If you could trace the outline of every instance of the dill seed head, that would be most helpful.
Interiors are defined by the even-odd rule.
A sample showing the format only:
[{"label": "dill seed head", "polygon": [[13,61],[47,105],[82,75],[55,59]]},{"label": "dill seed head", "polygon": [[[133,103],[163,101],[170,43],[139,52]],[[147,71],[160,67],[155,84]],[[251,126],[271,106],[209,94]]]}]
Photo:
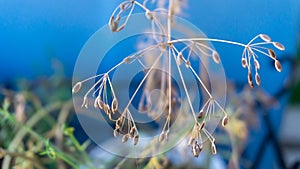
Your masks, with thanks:
[{"label": "dill seed head", "polygon": [[285,46],[282,44],[278,42],[273,42],[273,44],[272,42],[273,46],[280,50],[285,50]]},{"label": "dill seed head", "polygon": [[261,81],[260,77],[258,73],[257,72],[255,76],[256,84],[259,86],[261,82]]},{"label": "dill seed head", "polygon": [[159,137],[159,142],[162,142],[163,141],[165,137],[165,133],[163,132],[162,131]]},{"label": "dill seed head", "polygon": [[274,51],[275,50],[269,49],[268,50],[269,56],[274,59],[276,59],[276,55]]},{"label": "dill seed head", "polygon": [[117,112],[118,108],[118,102],[116,98],[114,98],[111,105],[111,109],[113,113]]},{"label": "dill seed head", "polygon": [[212,154],[216,155],[217,153],[216,147],[214,143],[212,141],[211,143],[211,148]]},{"label": "dill seed head", "polygon": [[252,74],[249,70],[248,75],[248,83],[251,88],[255,87],[253,85]]},{"label": "dill seed head", "polygon": [[128,141],[129,136],[130,135],[126,134],[122,137],[122,142],[124,143]]},{"label": "dill seed head", "polygon": [[255,59],[254,62],[256,68],[259,69],[260,69],[260,65],[259,61]]},{"label": "dill seed head", "polygon": [[137,145],[137,144],[139,140],[139,135],[135,135],[134,139],[133,140],[133,144],[136,145]]},{"label": "dill seed head", "polygon": [[247,67],[247,62],[246,58],[243,57],[241,61],[242,67],[245,68]]},{"label": "dill seed head", "polygon": [[83,82],[77,82],[72,89],[72,93],[76,93],[81,89],[82,83]]},{"label": "dill seed head", "polygon": [[282,67],[281,63],[277,60],[275,60],[275,67],[278,72],[281,72],[282,71]]},{"label": "dill seed head", "polygon": [[220,58],[219,54],[215,51],[213,51],[212,56],[213,59],[215,63],[219,64],[220,62]]},{"label": "dill seed head", "polygon": [[225,115],[222,120],[222,126],[225,127],[228,123],[228,117],[229,116]]},{"label": "dill seed head", "polygon": [[268,35],[264,34],[261,34],[259,35],[261,39],[267,42],[270,42],[271,40],[271,39]]}]

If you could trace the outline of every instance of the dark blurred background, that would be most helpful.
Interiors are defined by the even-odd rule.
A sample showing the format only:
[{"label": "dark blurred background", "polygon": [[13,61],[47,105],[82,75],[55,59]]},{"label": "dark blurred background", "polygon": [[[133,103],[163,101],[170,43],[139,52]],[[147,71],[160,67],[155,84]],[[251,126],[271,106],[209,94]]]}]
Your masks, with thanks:
[{"label": "dark blurred background", "polygon": [[[299,44],[300,6],[300,0],[264,0],[242,1],[236,0],[222,1],[188,0],[181,16],[199,27],[208,37],[232,40],[247,43],[251,38],[260,33],[264,33],[285,45],[286,50],[278,53],[278,58],[283,62],[283,73],[277,73],[268,59],[261,58],[262,62],[261,78],[262,82],[261,88],[271,95],[277,98],[280,102],[280,107],[269,111],[267,117],[262,114],[267,112],[261,112],[260,129],[250,132],[248,147],[243,155],[249,160],[257,162],[253,168],[279,168],[290,167],[300,160],[300,135],[297,130],[300,126],[296,123],[300,120],[299,89],[295,84],[299,78],[299,68],[297,62],[297,48]],[[106,24],[113,10],[122,1],[118,0],[92,0],[88,1],[80,0],[73,1],[65,0],[42,1],[36,0],[20,1],[16,0],[0,0],[0,82],[2,87],[6,86],[14,88],[14,83],[19,79],[34,80],[41,77],[47,78],[52,75],[58,62],[62,65],[63,70],[61,70],[66,78],[71,78],[76,59],[83,45],[93,33]],[[241,48],[222,44],[214,44],[221,55],[227,78],[238,84],[246,84],[246,71],[240,66]],[[293,104],[288,103],[292,94]]]}]

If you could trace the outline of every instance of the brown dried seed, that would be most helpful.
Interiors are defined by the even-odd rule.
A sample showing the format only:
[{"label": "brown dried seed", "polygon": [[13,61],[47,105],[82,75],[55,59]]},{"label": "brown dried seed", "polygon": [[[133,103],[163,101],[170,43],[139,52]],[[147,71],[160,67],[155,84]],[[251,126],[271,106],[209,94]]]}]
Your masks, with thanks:
[{"label": "brown dried seed", "polygon": [[131,58],[129,55],[128,57],[124,58],[124,60],[123,61],[127,64],[130,62]]},{"label": "brown dried seed", "polygon": [[277,60],[275,60],[275,67],[278,72],[281,72],[282,71],[282,67],[281,63]]},{"label": "brown dried seed", "polygon": [[228,124],[228,120],[229,120],[227,115],[225,115],[222,120],[222,126],[224,127]]},{"label": "brown dried seed", "polygon": [[264,34],[261,34],[259,35],[261,39],[267,42],[270,42],[271,40],[271,39],[268,35]]},{"label": "brown dried seed", "polygon": [[260,77],[258,73],[257,72],[255,76],[256,84],[259,86],[261,82],[261,81]]},{"label": "brown dried seed", "polygon": [[145,12],[145,14],[147,19],[149,20],[153,20],[154,16],[153,17],[153,13],[148,10]]},{"label": "brown dried seed", "polygon": [[81,89],[82,83],[83,82],[77,82],[72,89],[72,93],[76,93]]},{"label": "brown dried seed", "polygon": [[139,140],[139,135],[136,135],[134,138],[134,143],[132,144],[136,145],[137,145],[137,144]]},{"label": "brown dried seed", "polygon": [[220,58],[219,54],[215,51],[213,51],[212,56],[213,59],[215,63],[219,64],[220,62]]},{"label": "brown dried seed", "polygon": [[122,141],[123,143],[127,142],[129,137],[128,134],[126,134],[122,137]]},{"label": "brown dried seed", "polygon": [[248,83],[251,88],[255,87],[253,85],[252,74],[249,70],[248,75]]},{"label": "brown dried seed", "polygon": [[136,131],[136,128],[134,127],[132,127],[129,134],[131,138],[133,137]]},{"label": "brown dried seed", "polygon": [[243,69],[244,68],[248,67],[247,66],[247,62],[246,58],[243,57],[241,61]]},{"label": "brown dried seed", "polygon": [[97,108],[95,109],[99,108],[98,102],[98,98],[99,99],[101,98],[97,97],[94,102],[94,108]]},{"label": "brown dried seed", "polygon": [[274,59],[276,59],[276,55],[274,51],[275,50],[269,49],[268,50],[269,56],[273,58]]},{"label": "brown dried seed", "polygon": [[102,100],[100,98],[97,100],[98,106],[100,109],[104,109],[105,106]]},{"label": "brown dried seed", "polygon": [[115,31],[118,32],[125,28],[126,25],[122,25]]},{"label": "brown dried seed", "polygon": [[180,65],[182,64],[183,60],[183,58],[182,60],[183,56],[181,52],[180,52],[177,57],[177,64]]},{"label": "brown dried seed", "polygon": [[255,59],[254,62],[256,68],[259,69],[260,69],[260,62],[259,64],[258,60]]},{"label": "brown dried seed", "polygon": [[163,132],[162,132],[159,137],[159,142],[162,142],[163,141],[165,137],[165,133]]},{"label": "brown dried seed", "polygon": [[186,63],[186,67],[189,68],[191,64],[189,60],[187,60]]},{"label": "brown dried seed", "polygon": [[278,42],[273,42],[273,47],[274,45],[277,49],[281,50],[285,50],[285,46],[282,44]]},{"label": "brown dried seed", "polygon": [[118,102],[116,98],[114,98],[111,105],[111,109],[113,113],[117,112],[118,108]]},{"label": "brown dried seed", "polygon": [[114,20],[114,16],[111,16],[110,20],[109,21],[109,26],[112,32],[116,32],[118,28],[118,21],[119,23],[118,19],[117,21]]},{"label": "brown dried seed", "polygon": [[198,115],[198,119],[201,119],[202,118],[204,113],[203,110],[200,110],[199,114]]},{"label": "brown dried seed", "polygon": [[214,143],[211,143],[211,148],[212,154],[216,155],[217,153],[216,147]]},{"label": "brown dried seed", "polygon": [[198,151],[196,146],[194,144],[192,147],[192,152],[194,156],[194,157],[198,157],[199,155],[199,151]]}]

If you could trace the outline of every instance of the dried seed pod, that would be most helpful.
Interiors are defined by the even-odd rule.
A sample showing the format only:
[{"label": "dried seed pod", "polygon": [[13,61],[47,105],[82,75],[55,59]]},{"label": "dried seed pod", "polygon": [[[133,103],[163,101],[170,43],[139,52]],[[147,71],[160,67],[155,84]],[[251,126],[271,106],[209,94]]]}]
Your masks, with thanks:
[{"label": "dried seed pod", "polygon": [[108,115],[112,114],[111,113],[110,106],[107,104],[105,104],[104,107],[104,112]]},{"label": "dried seed pod", "polygon": [[115,129],[113,133],[114,137],[117,137],[118,133],[118,129]]},{"label": "dried seed pod", "polygon": [[94,108],[97,108],[95,109],[99,108],[98,101],[98,99],[100,99],[99,95],[98,98],[97,96],[94,102]]},{"label": "dried seed pod", "polygon": [[202,118],[204,113],[203,110],[200,110],[199,114],[198,115],[198,119],[201,119]]},{"label": "dried seed pod", "polygon": [[83,82],[77,82],[72,89],[72,93],[76,93],[81,89],[82,83]]},{"label": "dried seed pod", "polygon": [[281,63],[277,60],[275,60],[275,67],[278,72],[281,72],[282,71],[282,67]]},{"label": "dried seed pod", "polygon": [[268,35],[264,34],[261,34],[259,35],[261,39],[267,42],[270,42],[271,40],[271,39]]},{"label": "dried seed pod", "polygon": [[242,67],[245,68],[247,67],[247,62],[246,58],[243,57],[241,61]]},{"label": "dried seed pod", "polygon": [[123,121],[121,117],[117,119],[116,124],[116,128],[117,126],[120,127],[122,123],[122,121]]},{"label": "dried seed pod", "polygon": [[220,62],[220,58],[219,54],[215,51],[213,51],[212,56],[213,59],[215,63],[219,64]]},{"label": "dried seed pod", "polygon": [[124,24],[119,27],[118,28],[116,31],[116,32],[120,32],[123,28],[124,29],[126,25]]},{"label": "dried seed pod", "polygon": [[269,49],[268,50],[269,56],[274,59],[276,59],[276,55],[274,51],[275,50]]},{"label": "dried seed pod", "polygon": [[256,84],[259,86],[261,82],[261,81],[260,77],[258,73],[257,72],[255,76]]},{"label": "dried seed pod", "polygon": [[186,62],[186,66],[188,69],[191,65],[190,61],[188,59]]},{"label": "dried seed pod", "polygon": [[285,46],[282,44],[278,42],[273,42],[273,46],[280,50],[285,50]]},{"label": "dried seed pod", "polygon": [[126,134],[122,137],[122,141],[123,143],[127,142],[129,137],[128,134]]},{"label": "dried seed pod", "polygon": [[136,129],[135,127],[132,127],[129,133],[130,138],[131,138],[135,135]]},{"label": "dried seed pod", "polygon": [[136,135],[133,140],[133,144],[136,145],[137,145],[137,144],[139,140],[139,135]]},{"label": "dried seed pod", "polygon": [[162,132],[159,137],[159,142],[162,142],[163,141],[165,137],[165,133],[163,132]]},{"label": "dried seed pod", "polygon": [[180,65],[182,64],[183,60],[183,58],[182,60],[183,56],[181,52],[179,54],[178,52],[177,60],[177,64]]},{"label": "dried seed pod", "polygon": [[211,143],[211,148],[212,154],[216,155],[217,153],[216,147],[214,143],[212,141]]},{"label": "dried seed pod", "polygon": [[118,100],[115,98],[114,98],[111,105],[111,109],[113,113],[117,112],[118,108]]},{"label": "dried seed pod", "polygon": [[146,10],[145,14],[147,19],[149,20],[153,20],[154,18],[153,13],[148,10]]},{"label": "dried seed pod", "polygon": [[98,105],[98,106],[100,109],[104,109],[105,105],[101,99],[100,97],[97,101]]},{"label": "dried seed pod", "polygon": [[192,152],[194,156],[194,157],[198,157],[199,155],[199,151],[195,145],[193,145],[192,148]]},{"label": "dried seed pod", "polygon": [[126,64],[130,64],[129,63],[131,60],[131,56],[129,56],[123,59],[123,60]]},{"label": "dried seed pod", "polygon": [[87,110],[88,106],[88,98],[85,96],[83,100],[83,102],[81,106],[81,107],[85,107]]},{"label": "dried seed pod", "polygon": [[225,115],[222,120],[222,126],[225,127],[228,123],[228,117],[229,116]]},{"label": "dried seed pod", "polygon": [[248,75],[248,83],[251,88],[255,87],[253,85],[252,74],[249,70]]},{"label": "dried seed pod", "polygon": [[254,64],[257,69],[260,69],[260,64],[258,60],[254,59]]},{"label": "dried seed pod", "polygon": [[109,21],[109,25],[110,29],[112,32],[116,32],[118,28],[119,21],[117,19],[115,22],[114,17],[115,16],[111,16]]}]

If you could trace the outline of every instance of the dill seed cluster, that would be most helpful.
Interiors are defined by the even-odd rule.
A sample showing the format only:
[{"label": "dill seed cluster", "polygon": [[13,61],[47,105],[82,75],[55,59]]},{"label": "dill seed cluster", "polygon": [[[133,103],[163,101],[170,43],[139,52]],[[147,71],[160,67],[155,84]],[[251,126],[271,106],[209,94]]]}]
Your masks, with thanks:
[{"label": "dill seed cluster", "polygon": [[[174,85],[170,77],[174,71],[178,72],[183,87],[190,113],[194,116],[194,123],[190,132],[188,144],[191,148],[192,154],[197,158],[204,147],[203,135],[210,141],[212,155],[217,153],[216,144],[216,140],[206,127],[206,124],[210,121],[211,117],[217,117],[216,112],[222,112],[222,117],[221,124],[224,128],[229,122],[229,115],[211,93],[201,77],[194,68],[190,58],[200,52],[201,56],[195,57],[206,57],[213,60],[215,64],[221,63],[221,58],[218,52],[205,42],[224,43],[242,47],[244,48],[241,59],[242,66],[248,70],[248,82],[250,87],[254,87],[253,78],[253,72],[255,73],[254,78],[257,85],[261,84],[259,72],[261,66],[259,60],[259,55],[264,55],[272,59],[275,67],[278,72],[282,72],[282,67],[276,56],[274,49],[285,50],[285,47],[281,43],[273,41],[268,35],[262,34],[257,35],[246,44],[228,40],[203,37],[199,37],[176,39],[172,39],[172,27],[175,23],[173,19],[181,0],[169,0],[167,9],[158,8],[153,10],[147,7],[147,0],[142,3],[136,0],[124,0],[113,12],[109,20],[108,24],[112,32],[119,32],[125,28],[135,8],[139,8],[143,10],[146,18],[152,25],[152,37],[155,43],[150,45],[143,49],[136,52],[129,56],[124,56],[124,59],[105,73],[94,76],[78,82],[73,87],[72,92],[77,93],[85,82],[92,79],[99,78],[95,83],[86,93],[83,98],[82,107],[87,109],[89,106],[88,95],[94,96],[94,107],[100,109],[105,112],[109,119],[115,123],[114,136],[122,134],[122,142],[126,142],[131,138],[135,146],[138,142],[140,137],[139,131],[129,107],[144,83],[145,85],[157,80],[157,76],[154,76],[154,68],[158,66],[166,68],[168,74],[158,76],[161,83],[162,89],[165,93],[167,105],[164,114],[165,122],[160,135],[156,138],[160,142],[167,140],[170,131],[171,119],[174,114],[179,113],[175,106],[182,98],[176,99],[176,90],[174,90]],[[114,91],[114,87],[109,76],[110,73],[121,65],[125,64],[129,65],[134,62],[139,62],[146,70],[144,77],[129,100],[126,108],[120,109],[118,105],[118,97]],[[201,89],[208,97],[199,111],[194,108],[193,104],[193,100],[188,90],[184,75],[181,69],[187,69],[195,76],[197,81],[201,85]],[[143,96],[139,104],[139,110],[144,111],[148,113],[148,106],[144,99],[148,100],[149,88],[145,87],[143,90]],[[159,51],[157,55],[152,56],[150,64],[146,61],[150,60],[148,53],[155,49]],[[167,22],[162,22],[160,12],[166,12],[167,18]],[[111,103],[108,98],[108,88],[110,89],[112,97]],[[113,115],[118,114],[118,116]]]}]

